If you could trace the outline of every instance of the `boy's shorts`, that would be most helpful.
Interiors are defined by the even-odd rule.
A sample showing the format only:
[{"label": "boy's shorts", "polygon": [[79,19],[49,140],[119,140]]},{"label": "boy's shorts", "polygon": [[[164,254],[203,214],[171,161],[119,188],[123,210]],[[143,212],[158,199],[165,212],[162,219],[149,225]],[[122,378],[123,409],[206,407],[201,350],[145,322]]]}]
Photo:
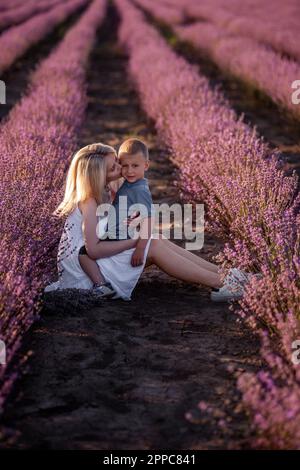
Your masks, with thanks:
[{"label": "boy's shorts", "polygon": [[79,255],[88,255],[85,245],[84,245],[80,248],[79,253]]},{"label": "boy's shorts", "polygon": [[[79,251],[79,255],[88,255],[85,245],[83,245],[80,249]],[[113,239],[106,238],[106,239],[100,241],[118,241],[118,239]]]}]

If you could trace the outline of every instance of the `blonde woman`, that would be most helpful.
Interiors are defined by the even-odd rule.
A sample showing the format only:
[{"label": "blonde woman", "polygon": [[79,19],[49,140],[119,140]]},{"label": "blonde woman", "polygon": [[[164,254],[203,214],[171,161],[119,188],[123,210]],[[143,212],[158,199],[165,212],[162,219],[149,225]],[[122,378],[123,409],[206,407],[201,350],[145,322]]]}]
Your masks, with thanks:
[{"label": "blonde woman", "polygon": [[[58,289],[74,288],[87,289],[93,288],[93,283],[82,268],[79,260],[81,247],[86,245],[90,257],[96,260],[100,272],[104,279],[103,286],[107,289],[98,292],[100,297],[114,295],[114,298],[121,298],[125,300],[131,300],[131,294],[144,268],[149,265],[154,264],[171,276],[186,282],[203,284],[216,289],[223,289],[222,300],[233,300],[242,297],[242,286],[239,282],[234,285],[233,278],[229,276],[223,286],[219,272],[218,266],[203,259],[180,247],[165,238],[149,238],[144,253],[143,263],[137,266],[132,266],[130,262],[138,239],[132,239],[109,241],[99,241],[97,234],[97,225],[99,221],[96,214],[97,207],[103,203],[112,202],[116,192],[122,183],[121,170],[116,151],[113,147],[96,142],[81,149],[74,156],[68,171],[64,199],[56,210],[55,214],[66,219],[58,251],[58,267],[59,279],[45,288],[46,292]],[[239,277],[240,272],[235,270]]]}]

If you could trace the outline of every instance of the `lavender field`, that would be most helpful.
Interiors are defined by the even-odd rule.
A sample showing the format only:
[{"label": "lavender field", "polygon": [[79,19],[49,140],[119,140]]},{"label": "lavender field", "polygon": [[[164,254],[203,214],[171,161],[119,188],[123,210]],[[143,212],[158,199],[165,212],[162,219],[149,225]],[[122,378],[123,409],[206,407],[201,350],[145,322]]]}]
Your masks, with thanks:
[{"label": "lavender field", "polygon": [[[300,450],[300,28],[300,5],[298,1],[232,0],[31,0],[26,2],[0,0],[0,78],[6,93],[0,105],[0,210],[1,214],[0,267],[0,449],[149,450],[153,449],[202,450]],[[52,215],[63,196],[67,169],[76,150],[92,142],[103,142],[117,149],[127,137],[141,138],[149,147],[151,164],[147,176],[154,203],[205,204],[205,247],[193,253],[221,266],[226,274],[233,266],[255,274],[246,285],[242,300],[215,304],[210,298],[210,287],[178,281],[153,265],[146,268],[135,288],[131,302],[116,300],[96,301],[89,292],[75,289],[44,294],[44,287],[57,278],[56,256],[64,221]],[[177,246],[184,246],[184,240],[175,240]]]}]

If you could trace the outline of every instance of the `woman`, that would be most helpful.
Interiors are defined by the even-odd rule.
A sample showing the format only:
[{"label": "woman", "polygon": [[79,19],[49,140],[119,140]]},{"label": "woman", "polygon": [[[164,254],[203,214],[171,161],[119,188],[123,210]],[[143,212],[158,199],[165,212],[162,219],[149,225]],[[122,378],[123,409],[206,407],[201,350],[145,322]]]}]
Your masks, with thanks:
[{"label": "woman", "polygon": [[233,300],[243,297],[243,283],[248,281],[247,275],[234,268],[222,284],[218,266],[203,259],[182,248],[162,237],[148,239],[143,265],[132,267],[130,261],[137,239],[100,242],[97,233],[98,219],[96,215],[96,209],[101,203],[112,201],[117,190],[122,182],[121,175],[121,167],[117,160],[117,154],[113,147],[96,142],[81,149],[74,155],[68,172],[64,199],[55,211],[56,215],[67,217],[58,250],[58,262],[59,280],[45,288],[46,292],[58,289],[73,288],[90,289],[93,283],[84,272],[79,262],[79,251],[82,245],[88,245],[100,269],[101,273],[117,294],[114,298],[121,298],[125,300],[131,300],[131,294],[144,268],[154,264],[171,276],[185,282],[203,284],[220,290],[212,293],[212,299],[217,300]]}]

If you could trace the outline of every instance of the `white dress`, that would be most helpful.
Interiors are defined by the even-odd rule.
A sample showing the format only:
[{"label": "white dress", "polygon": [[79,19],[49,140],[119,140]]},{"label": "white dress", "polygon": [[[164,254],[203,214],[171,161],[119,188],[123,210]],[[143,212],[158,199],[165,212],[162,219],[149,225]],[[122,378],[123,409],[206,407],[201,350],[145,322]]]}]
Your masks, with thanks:
[{"label": "white dress", "polygon": [[[78,257],[78,253],[84,242],[82,227],[82,215],[78,207],[66,219],[58,250],[58,273],[59,277],[57,281],[49,285],[45,288],[45,292],[48,292],[60,289],[76,288],[81,289],[90,289],[93,284],[90,279],[81,268]],[[131,264],[131,258],[135,248],[129,249],[112,256],[105,258],[96,261],[106,281],[109,281],[117,294],[114,298],[121,298],[124,300],[131,300],[131,294],[136,285],[145,265],[151,240],[149,239],[145,249],[143,265],[133,267]],[[105,231],[107,216],[101,222],[102,227],[98,228],[98,234],[100,238]]]}]

